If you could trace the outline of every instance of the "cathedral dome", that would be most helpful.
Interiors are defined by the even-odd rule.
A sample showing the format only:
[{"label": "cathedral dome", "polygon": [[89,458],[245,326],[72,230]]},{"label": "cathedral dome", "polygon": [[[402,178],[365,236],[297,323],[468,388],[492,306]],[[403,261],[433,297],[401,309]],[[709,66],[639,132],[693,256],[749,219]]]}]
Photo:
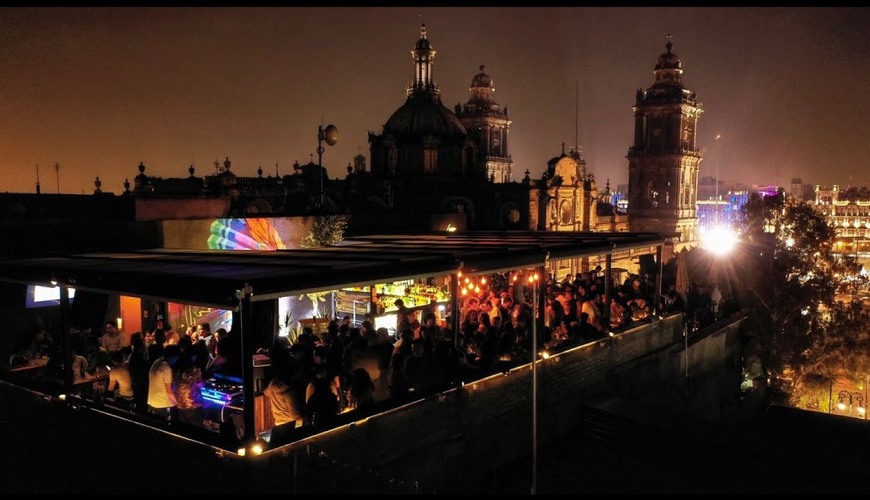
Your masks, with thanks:
[{"label": "cathedral dome", "polygon": [[656,90],[656,92],[679,96],[680,89],[682,89],[682,83],[681,76],[683,71],[679,57],[672,52],[671,35],[668,35],[668,42],[666,45],[666,52],[660,55],[654,70],[654,83],[650,90]]},{"label": "cathedral dome", "polygon": [[389,134],[397,137],[406,136],[422,136],[427,134],[438,135],[466,134],[466,129],[454,113],[441,104],[439,100],[426,95],[412,95],[407,99],[405,104],[393,113],[384,126],[383,134]]},{"label": "cathedral dome", "polygon": [[475,75],[473,78],[470,86],[473,88],[478,87],[485,87],[489,88],[493,87],[493,82],[490,76],[484,72],[485,66],[482,64],[479,68],[481,72]]},{"label": "cathedral dome", "polygon": [[681,69],[681,62],[678,56],[671,52],[672,45],[669,41],[666,45],[667,52],[662,54],[661,54],[655,67],[656,70],[666,70]]},{"label": "cathedral dome", "polygon": [[428,51],[432,49],[431,45],[429,41],[425,36],[425,27],[423,30],[423,36],[417,42],[415,46],[415,50],[420,51]]}]

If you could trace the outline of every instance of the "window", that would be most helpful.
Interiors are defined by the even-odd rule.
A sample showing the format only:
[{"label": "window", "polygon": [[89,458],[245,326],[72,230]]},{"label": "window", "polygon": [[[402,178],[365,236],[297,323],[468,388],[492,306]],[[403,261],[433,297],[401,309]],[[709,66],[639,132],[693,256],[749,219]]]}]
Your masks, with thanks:
[{"label": "window", "polygon": [[437,149],[433,148],[426,148],[424,151],[424,172],[428,173],[432,173],[437,172],[438,160],[438,153]]}]

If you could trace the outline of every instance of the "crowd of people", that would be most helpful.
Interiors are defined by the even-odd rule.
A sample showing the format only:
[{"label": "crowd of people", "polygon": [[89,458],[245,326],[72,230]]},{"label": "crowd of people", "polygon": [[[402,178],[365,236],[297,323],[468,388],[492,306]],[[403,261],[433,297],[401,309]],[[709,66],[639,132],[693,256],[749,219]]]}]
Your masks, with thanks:
[{"label": "crowd of people", "polygon": [[[73,383],[93,379],[93,385],[88,387],[86,395],[101,403],[107,402],[134,413],[152,417],[162,421],[183,423],[191,426],[204,427],[202,390],[205,380],[218,374],[224,374],[241,377],[240,344],[222,327],[212,333],[210,323],[202,323],[181,333],[177,332],[162,320],[157,320],[153,328],[145,332],[132,332],[127,341],[113,321],[107,321],[101,332],[88,328],[73,328],[70,336]],[[60,344],[44,340],[44,335],[38,335],[35,345],[41,346],[33,352],[44,352],[50,358],[45,377],[64,380],[63,354]]]},{"label": "crowd of people", "polygon": [[[400,298],[395,301],[397,321],[394,336],[385,328],[375,329],[370,318],[354,326],[348,317],[330,321],[325,332],[315,333],[309,326],[291,343],[280,343],[272,349],[271,376],[264,393],[268,396],[275,425],[320,425],[334,420],[337,414],[366,408],[383,401],[401,403],[531,361],[534,289],[506,274],[491,277],[483,288],[464,294],[458,314],[458,328],[454,332],[450,316],[440,318],[434,303],[428,307],[409,309]],[[607,333],[647,319],[651,315],[654,293],[653,284],[633,274],[623,284],[613,283],[615,294],[605,315],[604,275],[591,271],[567,276],[562,281],[548,280],[540,287],[543,313],[537,329],[539,348],[557,349],[605,338]]]},{"label": "crowd of people", "polygon": [[[263,394],[268,398],[275,427],[330,426],[342,412],[373,411],[380,403],[399,404],[529,362],[532,358],[532,333],[537,332],[538,349],[558,350],[606,338],[609,334],[652,319],[653,315],[682,311],[694,326],[721,318],[728,302],[716,286],[692,286],[687,300],[672,285],[655,301],[656,287],[647,276],[629,274],[623,282],[612,281],[610,302],[605,295],[605,275],[597,269],[558,279],[551,277],[533,287],[512,273],[496,275],[479,281],[486,286],[465,289],[460,297],[455,330],[451,311],[438,311],[435,304],[409,310],[401,299],[396,300],[396,329],[374,328],[372,316],[356,325],[347,317],[330,321],[325,331],[316,333],[308,326],[290,343],[282,336],[267,351],[271,359]],[[114,322],[106,322],[101,332],[86,328],[72,331],[71,342],[74,377],[91,375],[98,366],[108,368],[108,375],[94,399],[107,400],[132,412],[171,422],[200,427],[207,425],[202,390],[207,379],[224,374],[242,379],[240,340],[221,328],[212,333],[210,324],[205,322],[178,332],[159,319],[150,331],[132,333],[127,343]],[[42,329],[35,333],[27,355],[51,357],[48,373],[63,374],[61,347]],[[542,312],[533,327],[535,306]]]}]

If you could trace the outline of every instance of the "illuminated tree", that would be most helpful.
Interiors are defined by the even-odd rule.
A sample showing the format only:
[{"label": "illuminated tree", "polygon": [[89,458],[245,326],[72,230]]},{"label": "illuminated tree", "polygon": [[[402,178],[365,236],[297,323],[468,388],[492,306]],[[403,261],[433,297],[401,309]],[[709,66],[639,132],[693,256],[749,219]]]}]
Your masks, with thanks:
[{"label": "illuminated tree", "polygon": [[343,240],[346,227],[348,222],[346,216],[338,215],[325,215],[317,218],[310,231],[300,242],[300,246],[304,248],[334,246],[338,243]]},{"label": "illuminated tree", "polygon": [[745,352],[748,358],[759,360],[769,376],[774,389],[779,389],[794,405],[799,402],[811,379],[816,386],[819,377],[830,379],[837,376],[862,376],[869,371],[870,340],[865,332],[866,314],[849,301],[837,302],[837,296],[860,279],[859,267],[853,257],[839,255],[833,251],[835,232],[824,217],[808,204],[787,198],[781,191],[775,196],[753,196],[743,208],[739,225],[741,240],[739,261],[744,268],[739,285],[743,301],[750,309],[749,327],[752,335]]}]

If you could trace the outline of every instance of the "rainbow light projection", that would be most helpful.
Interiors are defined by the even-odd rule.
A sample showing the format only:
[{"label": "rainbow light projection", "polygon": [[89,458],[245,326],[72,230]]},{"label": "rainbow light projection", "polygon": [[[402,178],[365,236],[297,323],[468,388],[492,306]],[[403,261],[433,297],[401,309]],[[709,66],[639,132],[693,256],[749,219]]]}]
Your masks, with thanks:
[{"label": "rainbow light projection", "polygon": [[270,219],[262,218],[225,218],[214,220],[210,226],[210,234],[207,241],[208,249],[231,250],[275,250],[288,248]]}]

